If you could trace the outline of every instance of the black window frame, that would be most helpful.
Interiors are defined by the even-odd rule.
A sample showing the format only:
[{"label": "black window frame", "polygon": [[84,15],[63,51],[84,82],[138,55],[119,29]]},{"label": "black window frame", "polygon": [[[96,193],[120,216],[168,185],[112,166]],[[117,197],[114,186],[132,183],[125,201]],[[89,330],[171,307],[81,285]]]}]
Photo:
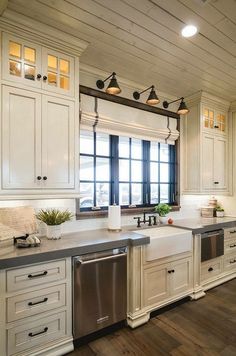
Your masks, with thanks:
[{"label": "black window frame", "polygon": [[[150,157],[150,151],[151,141],[142,140],[142,159],[137,159],[138,161],[142,160],[142,173],[143,177],[142,182],[137,182],[142,185],[142,204],[131,205],[133,204],[125,205],[121,205],[121,210],[127,209],[132,210],[132,209],[153,207],[160,202],[160,184],[169,184],[169,198],[167,204],[173,206],[178,205],[177,196],[177,191],[178,187],[177,180],[177,149],[176,145],[168,145],[169,149],[169,155],[170,159],[169,162],[164,162],[160,161],[160,143],[158,143],[158,159],[157,161],[159,170],[159,182],[157,182],[159,191],[158,194],[158,202],[151,203],[151,185],[150,176]],[[118,147],[119,145],[119,136],[109,135],[109,145],[110,149],[109,156],[96,155],[96,132],[93,132],[93,136],[94,154],[80,153],[80,156],[86,156],[93,157],[93,168],[96,173],[96,157],[109,158],[110,162],[110,177],[109,181],[97,181],[95,172],[93,184],[94,185],[93,200],[96,205],[96,183],[106,183],[110,184],[109,193],[109,205],[114,204],[119,204],[119,159],[126,159],[119,157]],[[160,165],[161,163],[169,164],[169,181],[164,183],[160,183]],[[96,207],[80,207],[80,204],[76,204],[80,213],[87,212],[91,212],[99,209]],[[131,169],[131,161],[136,159],[131,157],[131,153],[127,159],[129,160],[129,169]],[[100,206],[99,211],[106,210],[107,212],[108,206]],[[131,204],[131,196],[132,194],[131,189],[129,189],[129,201]],[[80,180],[80,183],[90,183],[92,181]],[[131,151],[131,143],[132,138],[129,138],[129,150]],[[130,187],[132,186],[131,178],[128,183]]]}]

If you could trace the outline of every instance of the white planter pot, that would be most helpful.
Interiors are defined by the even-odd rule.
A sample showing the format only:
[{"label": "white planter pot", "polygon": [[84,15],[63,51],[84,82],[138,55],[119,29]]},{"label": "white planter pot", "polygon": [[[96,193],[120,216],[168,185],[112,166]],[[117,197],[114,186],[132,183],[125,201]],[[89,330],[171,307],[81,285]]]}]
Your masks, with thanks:
[{"label": "white planter pot", "polygon": [[168,217],[166,216],[159,216],[159,220],[161,224],[167,224],[168,220]]},{"label": "white planter pot", "polygon": [[61,237],[61,225],[47,225],[47,238],[50,239],[60,239]]},{"label": "white planter pot", "polygon": [[219,217],[224,217],[224,211],[216,211],[216,216]]}]

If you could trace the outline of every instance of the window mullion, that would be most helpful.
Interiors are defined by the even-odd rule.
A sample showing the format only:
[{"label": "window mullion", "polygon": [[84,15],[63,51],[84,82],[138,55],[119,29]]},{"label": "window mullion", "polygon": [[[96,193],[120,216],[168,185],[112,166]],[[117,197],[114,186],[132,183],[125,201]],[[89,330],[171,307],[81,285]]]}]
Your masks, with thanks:
[{"label": "window mullion", "polygon": [[110,199],[110,204],[119,204],[119,162],[118,153],[119,137],[117,136],[113,136],[112,134],[110,141],[111,170],[110,169],[111,177],[110,176],[111,184],[110,190],[111,194]]},{"label": "window mullion", "polygon": [[94,200],[94,204],[95,208],[97,206],[96,191],[96,132],[93,133],[94,141],[94,158],[93,162],[94,166],[93,165],[94,173],[94,194],[93,198]]}]

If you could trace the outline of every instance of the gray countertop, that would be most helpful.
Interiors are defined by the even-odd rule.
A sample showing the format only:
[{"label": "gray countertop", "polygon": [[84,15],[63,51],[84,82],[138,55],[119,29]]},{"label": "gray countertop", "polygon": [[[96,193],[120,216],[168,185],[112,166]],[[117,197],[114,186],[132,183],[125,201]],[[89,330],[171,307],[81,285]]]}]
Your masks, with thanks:
[{"label": "gray countertop", "polygon": [[174,220],[174,222],[172,226],[182,228],[189,230],[190,230],[195,234],[200,234],[206,232],[215,230],[228,227],[232,227],[236,226],[236,217],[207,218],[203,218],[199,217],[200,218],[190,219],[186,219]]},{"label": "gray countertop", "polygon": [[94,230],[78,232],[71,234],[63,235],[61,239],[57,240],[49,240],[45,237],[41,238],[41,244],[39,247],[25,248],[18,248],[13,245],[0,247],[0,269],[20,266],[40,262],[66,257],[74,256],[82,254],[97,252],[105,250],[127,246],[134,246],[146,244],[150,242],[150,238],[144,232],[137,233],[129,231],[111,232],[105,229],[98,230]]},{"label": "gray countertop", "polygon": [[[84,231],[63,235],[60,240],[49,240],[46,238],[42,238],[41,246],[33,248],[17,248],[13,245],[5,246],[6,247],[0,245],[0,269],[20,266],[40,262],[61,258],[74,256],[127,246],[136,246],[150,243],[150,238],[145,230],[149,228],[147,225],[139,229],[133,226],[126,226],[122,232],[110,232],[106,229],[103,229]],[[222,218],[200,218],[175,220],[172,226],[190,230],[195,234],[203,233],[208,231],[212,231],[217,229],[236,226],[236,217],[226,217]],[[154,226],[152,228],[155,228],[159,226]],[[136,230],[135,232],[130,230]]]}]

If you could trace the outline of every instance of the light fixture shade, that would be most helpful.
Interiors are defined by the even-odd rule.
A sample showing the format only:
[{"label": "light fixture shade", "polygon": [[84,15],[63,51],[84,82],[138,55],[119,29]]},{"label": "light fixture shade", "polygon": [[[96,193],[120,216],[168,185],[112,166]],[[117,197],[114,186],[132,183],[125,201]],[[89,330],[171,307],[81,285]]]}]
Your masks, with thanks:
[{"label": "light fixture shade", "polygon": [[184,115],[188,113],[189,111],[189,110],[186,105],[186,104],[182,99],[179,106],[179,107],[177,111],[178,114],[180,115]]},{"label": "light fixture shade", "polygon": [[107,88],[106,87],[106,92],[110,94],[118,94],[122,91],[121,90],[119,86],[116,78],[115,75],[113,75]]},{"label": "light fixture shade", "polygon": [[149,95],[147,100],[146,101],[147,104],[151,105],[155,105],[159,103],[160,101],[156,94],[155,90],[153,89],[155,88],[152,88]]}]

